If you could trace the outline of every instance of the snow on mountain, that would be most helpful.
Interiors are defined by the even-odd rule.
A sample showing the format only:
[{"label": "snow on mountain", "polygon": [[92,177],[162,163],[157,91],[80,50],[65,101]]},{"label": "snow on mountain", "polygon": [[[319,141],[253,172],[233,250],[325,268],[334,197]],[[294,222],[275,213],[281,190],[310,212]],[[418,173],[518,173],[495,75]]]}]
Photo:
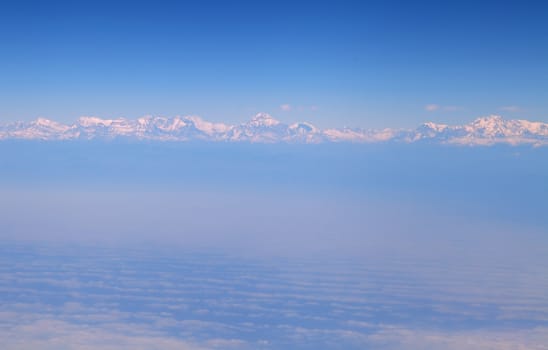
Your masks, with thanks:
[{"label": "snow on mountain", "polygon": [[108,138],[112,138],[120,136],[129,136],[133,135],[135,129],[134,125],[136,121],[129,120],[124,118],[110,119],[102,119],[94,117],[81,117],[73,127],[78,131],[78,138],[85,139]]},{"label": "snow on mountain", "polygon": [[249,122],[245,123],[250,127],[261,128],[265,128],[274,127],[282,123],[275,119],[273,117],[266,113],[257,113]]},{"label": "snow on mountain", "polygon": [[194,127],[198,130],[203,133],[211,136],[226,133],[232,127],[223,123],[214,123],[206,121],[196,116],[191,116],[189,117],[185,117],[186,123],[193,123]]},{"label": "snow on mountain", "polygon": [[467,145],[490,145],[502,143],[515,145],[522,144],[529,144],[537,146],[544,145],[548,145],[548,123],[532,122],[524,120],[505,120],[501,116],[493,115],[492,116],[482,117],[475,120],[468,124],[455,126],[451,126],[440,124],[426,123],[416,129],[412,135],[413,141],[424,140],[431,140],[443,143]]},{"label": "snow on mountain", "polygon": [[286,125],[275,119],[266,113],[258,113],[249,121],[233,127],[227,134],[227,139],[231,141],[242,141],[264,143],[273,143],[282,141],[287,131],[287,125]]},{"label": "snow on mountain", "polygon": [[17,122],[5,125],[4,127],[0,127],[0,139],[28,139],[51,140],[56,140],[73,139],[77,137],[77,134],[73,128],[73,127],[43,118],[38,118],[37,120],[29,122]]},{"label": "snow on mountain", "polygon": [[284,141],[289,142],[314,143],[320,143],[325,141],[325,135],[323,135],[322,131],[311,124],[306,122],[301,122],[292,124],[287,127],[287,134],[284,138]]},{"label": "snow on mountain", "polygon": [[347,142],[370,143],[384,142],[398,139],[402,131],[395,129],[389,129],[389,128],[378,130],[372,129],[368,130],[356,128],[348,128],[346,127],[342,129],[327,129],[323,131],[323,134],[329,142]]},{"label": "snow on mountain", "polygon": [[0,126],[0,139],[74,140],[111,139],[122,138],[140,140],[175,141],[190,141],[194,140],[211,141],[273,143],[281,142],[290,143],[353,142],[358,143],[399,142],[407,143],[424,142],[462,145],[527,144],[537,146],[548,145],[548,123],[534,122],[523,120],[506,120],[499,116],[482,117],[463,125],[450,125],[427,122],[412,130],[392,129],[371,130],[347,128],[337,129],[333,128],[322,130],[307,122],[301,122],[288,125],[277,120],[265,113],[259,113],[247,122],[236,125],[210,122],[196,116],[172,117],[174,118],[147,116],[134,120],[124,118],[110,119],[103,119],[95,117],[81,117],[74,124],[68,125],[42,118],[29,122],[17,122]]}]

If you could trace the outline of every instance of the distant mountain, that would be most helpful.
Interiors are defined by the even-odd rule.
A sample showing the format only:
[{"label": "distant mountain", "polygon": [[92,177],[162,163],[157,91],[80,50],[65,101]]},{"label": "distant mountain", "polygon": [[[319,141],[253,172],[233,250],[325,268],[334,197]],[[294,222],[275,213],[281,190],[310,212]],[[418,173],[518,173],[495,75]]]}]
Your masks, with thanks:
[{"label": "distant mountain", "polygon": [[390,142],[410,143],[421,142],[463,145],[526,144],[537,146],[548,145],[548,123],[534,122],[523,120],[506,120],[499,116],[481,117],[466,125],[449,125],[427,122],[414,129],[392,129],[370,130],[356,128],[326,129],[322,130],[307,122],[285,124],[264,113],[259,113],[249,121],[238,125],[230,125],[222,123],[213,123],[194,116],[176,117],[172,118],[148,116],[133,120],[123,118],[113,119],[102,119],[94,117],[80,117],[75,124],[68,125],[42,118],[29,122],[17,122],[0,126],[0,140],[15,139],[40,140],[86,140],[101,139],[105,140],[124,139],[170,141],[190,141],[197,140],[218,142],[285,143],[308,143],[341,142],[367,143]]}]

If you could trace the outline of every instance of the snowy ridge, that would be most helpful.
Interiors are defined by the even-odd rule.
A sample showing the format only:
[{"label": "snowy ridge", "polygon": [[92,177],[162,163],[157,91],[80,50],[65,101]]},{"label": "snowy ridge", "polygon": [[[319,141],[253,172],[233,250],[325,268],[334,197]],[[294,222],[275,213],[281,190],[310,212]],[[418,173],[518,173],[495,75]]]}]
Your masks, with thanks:
[{"label": "snowy ridge", "polygon": [[371,143],[386,142],[401,142],[405,143],[424,142],[461,145],[528,144],[535,146],[548,145],[548,123],[534,122],[523,120],[506,120],[496,115],[479,118],[468,124],[454,126],[429,122],[421,125],[415,129],[391,129],[369,130],[356,128],[326,129],[322,130],[307,122],[301,122],[288,125],[277,120],[265,113],[259,113],[248,122],[237,125],[230,125],[222,123],[213,123],[196,116],[175,117],[171,118],[147,116],[133,120],[124,118],[110,119],[103,119],[95,117],[81,117],[73,124],[69,125],[42,118],[29,122],[17,122],[0,126],[0,140],[15,139],[40,140],[87,140],[100,139],[109,140],[122,138],[126,139],[168,141],[190,141],[194,140],[211,141],[265,143],[312,143],[335,142]]}]

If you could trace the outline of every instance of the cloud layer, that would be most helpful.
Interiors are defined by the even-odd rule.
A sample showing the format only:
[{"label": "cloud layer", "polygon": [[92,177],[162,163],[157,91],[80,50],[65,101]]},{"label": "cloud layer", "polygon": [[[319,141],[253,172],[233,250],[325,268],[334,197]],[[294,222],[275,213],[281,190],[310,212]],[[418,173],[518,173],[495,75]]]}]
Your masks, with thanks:
[{"label": "cloud layer", "polygon": [[[379,349],[542,349],[548,338],[548,299],[542,291],[548,281],[541,275],[527,275],[522,269],[501,265],[486,266],[487,283],[479,284],[469,274],[476,266],[467,263],[457,268],[452,278],[443,278],[448,266],[443,262],[406,261],[395,257],[381,261],[371,260],[248,260],[224,255],[144,248],[102,248],[83,246],[3,244],[0,248],[2,252],[0,290],[3,302],[0,306],[0,337],[5,340],[2,349],[94,349],[308,349],[312,348]],[[505,280],[516,273],[523,284],[517,290]]]}]

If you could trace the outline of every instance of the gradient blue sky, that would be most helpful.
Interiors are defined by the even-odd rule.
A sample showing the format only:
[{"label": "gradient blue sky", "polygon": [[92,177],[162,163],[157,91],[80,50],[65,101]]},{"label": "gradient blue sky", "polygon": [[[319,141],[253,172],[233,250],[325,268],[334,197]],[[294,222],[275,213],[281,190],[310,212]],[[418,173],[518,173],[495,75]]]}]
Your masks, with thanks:
[{"label": "gradient blue sky", "polygon": [[[495,113],[508,117],[548,121],[548,4],[539,1],[205,1],[3,1],[0,5],[0,123],[17,120],[28,120],[41,116],[69,122],[82,115],[138,117],[147,114],[170,116],[196,114],[212,120],[240,123],[259,111],[269,112],[283,121],[308,120],[321,126],[406,127],[428,120],[452,123],[466,122],[478,116]],[[280,105],[291,105],[290,111],[282,111]],[[428,105],[437,105],[430,112],[424,108]]]}]

